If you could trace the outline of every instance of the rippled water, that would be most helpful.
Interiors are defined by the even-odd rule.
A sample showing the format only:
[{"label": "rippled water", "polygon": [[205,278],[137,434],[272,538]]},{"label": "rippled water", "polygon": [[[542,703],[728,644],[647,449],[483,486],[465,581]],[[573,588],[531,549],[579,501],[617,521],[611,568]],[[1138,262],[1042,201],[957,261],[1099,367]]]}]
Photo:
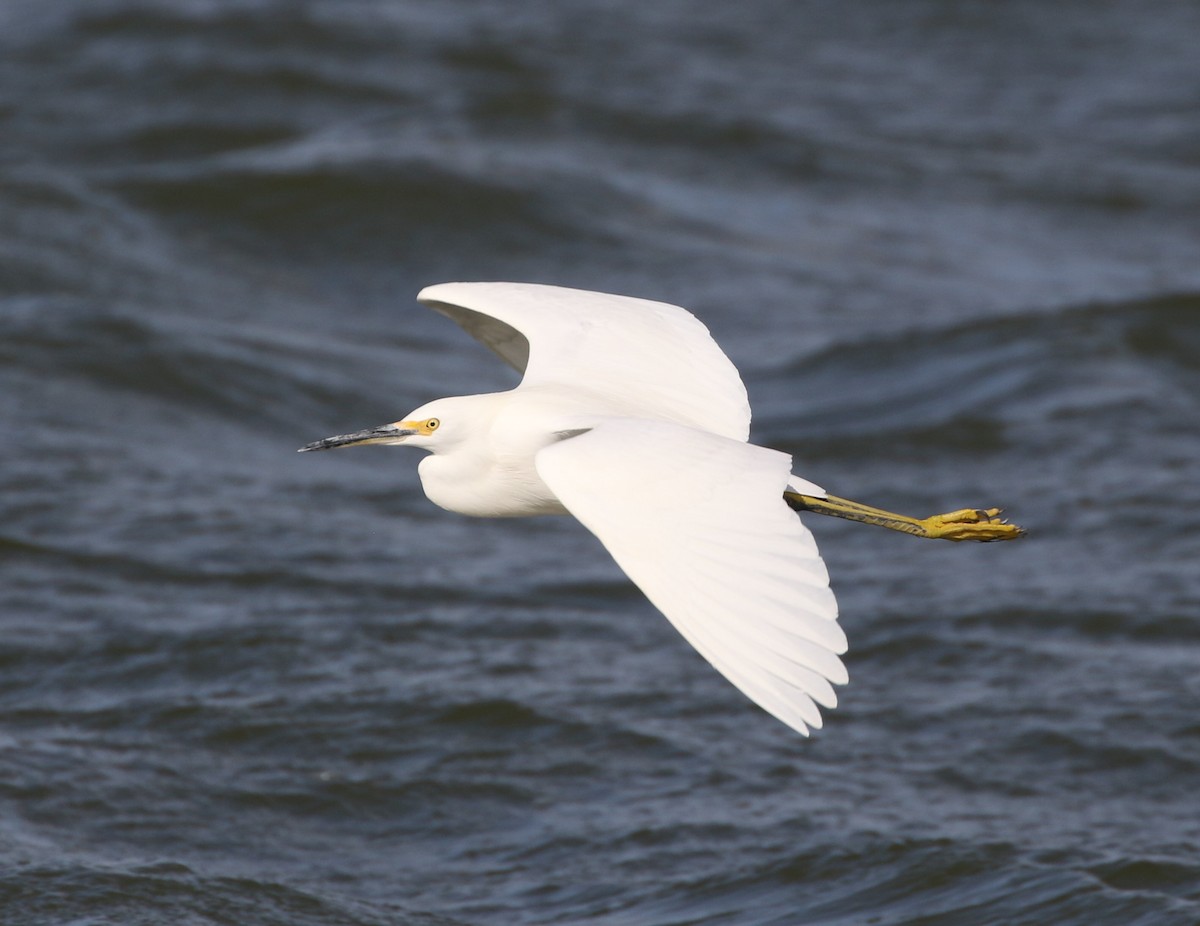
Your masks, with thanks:
[{"label": "rippled water", "polygon": [[[61,0],[0,6],[0,921],[18,924],[913,924],[1190,924],[1200,921],[1200,487],[1200,72],[1195,67],[1200,15],[1191,3],[524,3]],[[743,371],[755,408],[755,439],[795,454],[798,472],[842,495],[915,513],[999,503],[1031,531],[1022,544],[959,547],[812,517],[850,634],[850,683],[822,733],[805,741],[747,703],[674,634],[581,527],[565,519],[472,522],[435,509],[421,495],[412,454],[389,450],[296,456],[305,441],[391,419],[435,396],[505,387],[511,372],[412,297],[423,284],[456,279],[529,279],[665,299],[696,310]]]}]

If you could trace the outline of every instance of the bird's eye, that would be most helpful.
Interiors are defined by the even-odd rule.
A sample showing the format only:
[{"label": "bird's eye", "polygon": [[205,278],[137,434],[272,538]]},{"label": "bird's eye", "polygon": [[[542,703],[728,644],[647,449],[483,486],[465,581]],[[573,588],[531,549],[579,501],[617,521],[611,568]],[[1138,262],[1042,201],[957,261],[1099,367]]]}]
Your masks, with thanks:
[{"label": "bird's eye", "polygon": [[426,429],[429,431],[434,431],[439,427],[440,423],[439,419],[435,418],[430,418],[425,424]]}]

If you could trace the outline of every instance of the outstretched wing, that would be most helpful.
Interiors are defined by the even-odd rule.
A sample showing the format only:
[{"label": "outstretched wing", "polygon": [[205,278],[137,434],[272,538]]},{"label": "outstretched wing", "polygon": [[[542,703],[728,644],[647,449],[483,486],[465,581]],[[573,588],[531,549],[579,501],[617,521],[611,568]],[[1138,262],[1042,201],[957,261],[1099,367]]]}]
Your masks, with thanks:
[{"label": "outstretched wing", "polygon": [[664,418],[744,441],[749,434],[750,410],[745,388],[737,371],[700,321],[681,307],[642,299],[538,284],[481,282],[438,284],[421,290],[418,300],[450,318],[523,374],[525,384],[557,383],[589,389],[616,406],[628,405],[631,413]]},{"label": "outstretched wing", "polygon": [[587,431],[541,450],[534,459],[539,474],[566,508],[599,538],[625,572],[695,648],[735,686],[775,717],[802,733],[822,725],[817,704],[832,708],[838,703],[831,684],[845,684],[848,675],[838,655],[847,650],[827,572],[811,535],[781,498],[789,479],[790,458],[782,453],[665,422],[611,418]]}]

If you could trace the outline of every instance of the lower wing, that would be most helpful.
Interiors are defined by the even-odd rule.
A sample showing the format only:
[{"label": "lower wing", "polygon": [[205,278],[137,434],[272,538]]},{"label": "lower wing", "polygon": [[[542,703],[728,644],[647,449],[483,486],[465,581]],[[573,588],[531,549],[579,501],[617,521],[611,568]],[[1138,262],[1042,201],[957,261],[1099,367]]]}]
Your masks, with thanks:
[{"label": "lower wing", "polygon": [[831,684],[845,684],[848,675],[838,655],[847,650],[827,572],[812,536],[782,499],[790,477],[790,458],[785,454],[683,426],[650,420],[612,418],[539,451],[535,460],[538,473],[565,507],[598,537],[624,571],[691,644],[736,687],[779,720],[802,733],[822,725],[818,704],[832,709],[838,701]]}]

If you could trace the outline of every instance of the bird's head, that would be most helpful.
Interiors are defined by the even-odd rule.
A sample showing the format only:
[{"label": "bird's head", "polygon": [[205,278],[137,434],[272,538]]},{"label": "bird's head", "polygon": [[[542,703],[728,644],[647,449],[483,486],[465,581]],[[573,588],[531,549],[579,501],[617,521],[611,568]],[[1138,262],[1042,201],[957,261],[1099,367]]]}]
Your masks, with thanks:
[{"label": "bird's head", "polygon": [[457,417],[449,399],[440,399],[422,406],[399,421],[346,434],[329,437],[306,445],[298,451],[303,452],[372,444],[404,444],[436,452],[452,442],[456,429]]}]

